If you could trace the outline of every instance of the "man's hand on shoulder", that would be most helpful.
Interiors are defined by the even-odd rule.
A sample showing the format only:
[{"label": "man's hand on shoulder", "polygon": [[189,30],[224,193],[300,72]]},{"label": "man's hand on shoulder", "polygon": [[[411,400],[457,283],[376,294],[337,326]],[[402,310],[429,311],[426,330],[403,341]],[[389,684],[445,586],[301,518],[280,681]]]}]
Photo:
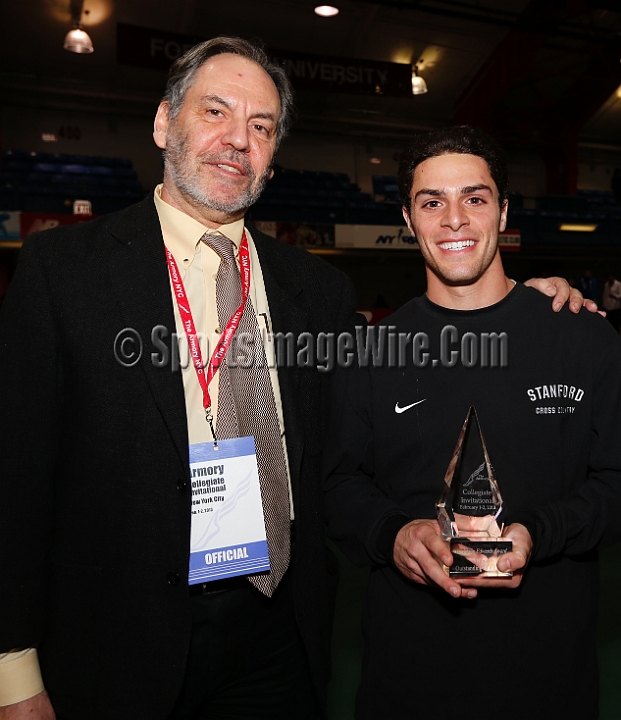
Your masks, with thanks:
[{"label": "man's hand on shoulder", "polygon": [[398,570],[407,578],[417,583],[440,588],[454,597],[476,597],[476,591],[469,588],[462,588],[452,579],[445,572],[443,565],[450,565],[452,561],[452,556],[447,542],[442,539],[438,523],[434,520],[414,520],[403,527],[396,536],[393,553],[394,562]]},{"label": "man's hand on shoulder", "polygon": [[572,312],[578,313],[583,306],[590,312],[597,312],[598,308],[597,304],[591,300],[585,299],[580,291],[576,288],[572,288],[564,278],[558,277],[552,277],[548,278],[532,278],[524,282],[524,285],[531,287],[552,298],[552,304],[554,311],[559,312],[564,305],[569,299],[569,307]]},{"label": "man's hand on shoulder", "polygon": [[28,699],[21,702],[6,706],[0,708],[0,720],[56,720],[56,716],[46,690]]},{"label": "man's hand on shoulder", "polygon": [[509,578],[463,578],[458,581],[463,588],[477,588],[481,587],[492,588],[505,588],[514,589],[520,585],[532,552],[533,544],[531,536],[525,526],[516,523],[508,526],[502,534],[503,539],[511,540],[513,544],[512,551],[502,556],[498,561],[497,565],[499,570],[504,572],[513,571],[513,576]]}]

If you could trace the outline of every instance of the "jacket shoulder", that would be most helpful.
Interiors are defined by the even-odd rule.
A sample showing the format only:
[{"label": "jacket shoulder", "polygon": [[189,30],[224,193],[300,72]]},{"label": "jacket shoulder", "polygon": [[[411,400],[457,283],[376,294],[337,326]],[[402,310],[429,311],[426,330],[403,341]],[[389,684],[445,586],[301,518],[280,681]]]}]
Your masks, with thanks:
[{"label": "jacket shoulder", "polygon": [[292,272],[300,273],[303,277],[316,279],[317,282],[324,282],[340,284],[344,282],[350,283],[348,276],[343,272],[307,250],[281,241],[258,230],[253,226],[249,224],[248,228],[260,252],[266,256]]},{"label": "jacket shoulder", "polygon": [[121,238],[134,232],[144,231],[145,225],[148,226],[155,222],[158,228],[157,213],[152,196],[144,200],[119,211],[101,216],[96,219],[83,222],[79,222],[35,233],[24,239],[23,248],[27,254],[35,249],[42,254],[63,254],[75,252],[82,253],[88,248],[98,244],[104,238],[113,235]]}]

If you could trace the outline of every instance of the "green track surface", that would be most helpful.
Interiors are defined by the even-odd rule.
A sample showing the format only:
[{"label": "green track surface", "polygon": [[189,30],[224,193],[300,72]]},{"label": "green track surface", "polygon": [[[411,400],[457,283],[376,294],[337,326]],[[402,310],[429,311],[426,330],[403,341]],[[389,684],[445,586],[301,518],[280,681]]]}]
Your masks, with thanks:
[{"label": "green track surface", "polygon": [[[341,565],[341,576],[333,639],[333,674],[329,698],[329,720],[353,720],[354,699],[359,680],[362,651],[362,638],[360,627],[363,599],[369,570],[354,567],[340,552],[333,547]],[[600,702],[600,720],[620,720],[621,711],[621,545],[601,552],[601,586],[598,637],[601,693]]]},{"label": "green track surface", "polygon": [[621,546],[618,545],[600,552],[600,599],[598,623],[598,654],[600,666],[600,720],[618,720],[621,716],[621,554]]}]

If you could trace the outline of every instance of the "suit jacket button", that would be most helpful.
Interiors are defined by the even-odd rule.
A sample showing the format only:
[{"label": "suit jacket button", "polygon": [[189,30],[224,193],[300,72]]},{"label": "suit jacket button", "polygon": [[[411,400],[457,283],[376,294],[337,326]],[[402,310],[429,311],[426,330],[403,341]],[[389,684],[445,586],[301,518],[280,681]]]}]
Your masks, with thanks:
[{"label": "suit jacket button", "polygon": [[177,481],[177,490],[180,492],[184,492],[187,490],[188,484],[185,480],[181,479]]},{"label": "suit jacket button", "polygon": [[174,571],[170,571],[167,576],[167,578],[169,585],[174,586],[178,585],[180,581],[180,574]]}]

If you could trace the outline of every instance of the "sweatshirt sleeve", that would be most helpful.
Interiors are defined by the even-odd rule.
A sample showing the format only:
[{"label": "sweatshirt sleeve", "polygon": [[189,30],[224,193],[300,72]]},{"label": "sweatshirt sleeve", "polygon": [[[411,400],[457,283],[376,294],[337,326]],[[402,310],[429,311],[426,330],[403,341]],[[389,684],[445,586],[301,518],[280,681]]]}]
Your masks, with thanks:
[{"label": "sweatshirt sleeve", "polygon": [[38,646],[42,639],[45,621],[45,592],[54,504],[53,481],[58,445],[58,416],[61,404],[60,369],[51,296],[46,272],[40,257],[38,236],[33,235],[26,240],[20,254],[18,266],[0,314],[0,463],[0,568],[2,575],[2,591],[0,595],[0,651]]},{"label": "sweatshirt sleeve", "polygon": [[14,704],[28,699],[40,693],[44,690],[36,648],[29,648],[0,654],[0,707]]},{"label": "sweatshirt sleeve", "polygon": [[596,334],[592,346],[595,368],[589,446],[588,473],[585,481],[572,492],[555,502],[515,513],[509,521],[523,524],[529,531],[533,540],[533,560],[544,560],[560,553],[573,556],[611,545],[621,539],[621,340],[611,329],[602,326],[603,331]]},{"label": "sweatshirt sleeve", "polygon": [[374,479],[374,451],[372,409],[372,387],[369,368],[338,369],[330,379],[330,401],[327,411],[326,436],[324,440],[324,485],[328,534],[354,563],[361,566],[373,564],[391,564],[394,541],[399,529],[411,520],[406,512],[379,489]]}]

